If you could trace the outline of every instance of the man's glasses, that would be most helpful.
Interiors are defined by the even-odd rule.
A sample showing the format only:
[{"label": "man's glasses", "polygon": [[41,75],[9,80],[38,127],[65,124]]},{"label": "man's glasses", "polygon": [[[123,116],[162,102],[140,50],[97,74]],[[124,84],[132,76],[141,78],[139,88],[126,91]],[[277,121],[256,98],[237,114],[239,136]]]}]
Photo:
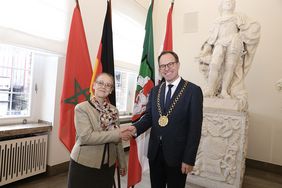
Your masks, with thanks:
[{"label": "man's glasses", "polygon": [[110,89],[114,86],[110,83],[105,83],[102,81],[96,81],[95,83],[100,87],[105,87],[106,89]]},{"label": "man's glasses", "polygon": [[175,63],[178,63],[176,62],[169,62],[169,63],[161,65],[159,65],[159,69],[162,70],[164,70],[167,66],[168,69],[173,67]]}]

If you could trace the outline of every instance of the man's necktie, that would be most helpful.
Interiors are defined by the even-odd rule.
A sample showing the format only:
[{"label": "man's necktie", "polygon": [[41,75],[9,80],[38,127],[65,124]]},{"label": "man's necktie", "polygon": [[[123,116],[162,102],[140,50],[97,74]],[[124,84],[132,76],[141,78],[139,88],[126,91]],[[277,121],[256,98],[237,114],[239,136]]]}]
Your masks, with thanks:
[{"label": "man's necktie", "polygon": [[168,86],[168,91],[166,95],[165,104],[164,112],[165,111],[166,113],[169,107],[169,105],[171,98],[171,89],[173,86],[174,85],[170,84]]}]

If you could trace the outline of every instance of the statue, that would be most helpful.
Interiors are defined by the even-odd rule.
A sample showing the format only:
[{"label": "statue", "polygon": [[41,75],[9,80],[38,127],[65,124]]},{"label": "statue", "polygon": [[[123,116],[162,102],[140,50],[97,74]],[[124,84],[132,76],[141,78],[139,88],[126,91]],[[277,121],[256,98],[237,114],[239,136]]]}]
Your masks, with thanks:
[{"label": "statue", "polygon": [[219,7],[220,16],[215,20],[209,36],[208,38],[202,46],[199,56],[196,59],[199,63],[201,71],[205,77],[207,84],[204,90],[204,97],[213,97],[234,99],[238,100],[240,110],[246,110],[247,106],[247,93],[244,86],[244,79],[250,68],[260,37],[260,24],[254,21],[242,14],[234,13],[235,7],[235,0],[221,0]]}]

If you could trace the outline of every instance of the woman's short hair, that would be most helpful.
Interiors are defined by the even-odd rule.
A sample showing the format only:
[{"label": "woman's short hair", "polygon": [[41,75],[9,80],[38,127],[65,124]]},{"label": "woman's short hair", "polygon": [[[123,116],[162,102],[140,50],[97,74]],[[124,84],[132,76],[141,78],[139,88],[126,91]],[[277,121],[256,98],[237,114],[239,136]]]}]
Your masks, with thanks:
[{"label": "woman's short hair", "polygon": [[111,80],[114,86],[115,84],[114,76],[112,74],[104,72],[103,72],[101,73],[97,76],[95,82],[100,76],[105,75],[107,75]]}]

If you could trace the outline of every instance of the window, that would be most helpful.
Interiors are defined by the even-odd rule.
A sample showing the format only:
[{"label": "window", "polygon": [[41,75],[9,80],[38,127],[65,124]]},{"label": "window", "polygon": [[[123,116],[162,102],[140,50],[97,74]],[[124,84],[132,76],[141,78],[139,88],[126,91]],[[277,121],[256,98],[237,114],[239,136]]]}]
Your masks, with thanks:
[{"label": "window", "polygon": [[59,59],[59,55],[48,53],[42,51],[8,45],[4,44],[0,44],[0,113],[1,123],[5,122],[9,123],[9,122],[13,123],[15,121],[10,121],[11,119],[16,118],[28,119],[30,121],[36,121],[41,118],[46,119],[44,120],[52,119],[54,110],[55,96],[56,89],[57,69]]},{"label": "window", "polygon": [[145,34],[144,25],[137,22],[124,14],[120,12],[115,10],[113,13],[113,41],[114,47],[115,69],[116,98],[117,104],[117,108],[119,109],[120,115],[131,115],[133,110],[134,100],[136,87],[136,83],[140,64],[143,46],[144,34]]},{"label": "window", "polygon": [[7,45],[0,45],[0,117],[23,116],[29,116],[30,114],[31,95],[32,77],[32,51],[24,49]]},{"label": "window", "polygon": [[64,62],[64,56],[60,55],[65,53],[66,37],[73,8],[74,2],[63,0],[11,0],[7,1],[1,1],[0,12],[0,106],[0,124],[10,124],[22,122],[24,118],[29,122],[34,122],[40,119],[52,122],[54,121],[55,107],[56,84],[58,79],[57,74],[58,62]]},{"label": "window", "polygon": [[125,62],[136,66],[139,67],[142,53],[144,36],[145,34],[144,25],[142,25],[131,18],[122,13],[118,11],[113,11],[113,40],[114,48],[115,60]]},{"label": "window", "polygon": [[116,105],[121,115],[131,115],[132,113],[134,102],[135,93],[136,85],[137,74],[134,72],[128,72],[128,70],[124,70],[117,68],[116,67],[115,74],[116,94]]}]

